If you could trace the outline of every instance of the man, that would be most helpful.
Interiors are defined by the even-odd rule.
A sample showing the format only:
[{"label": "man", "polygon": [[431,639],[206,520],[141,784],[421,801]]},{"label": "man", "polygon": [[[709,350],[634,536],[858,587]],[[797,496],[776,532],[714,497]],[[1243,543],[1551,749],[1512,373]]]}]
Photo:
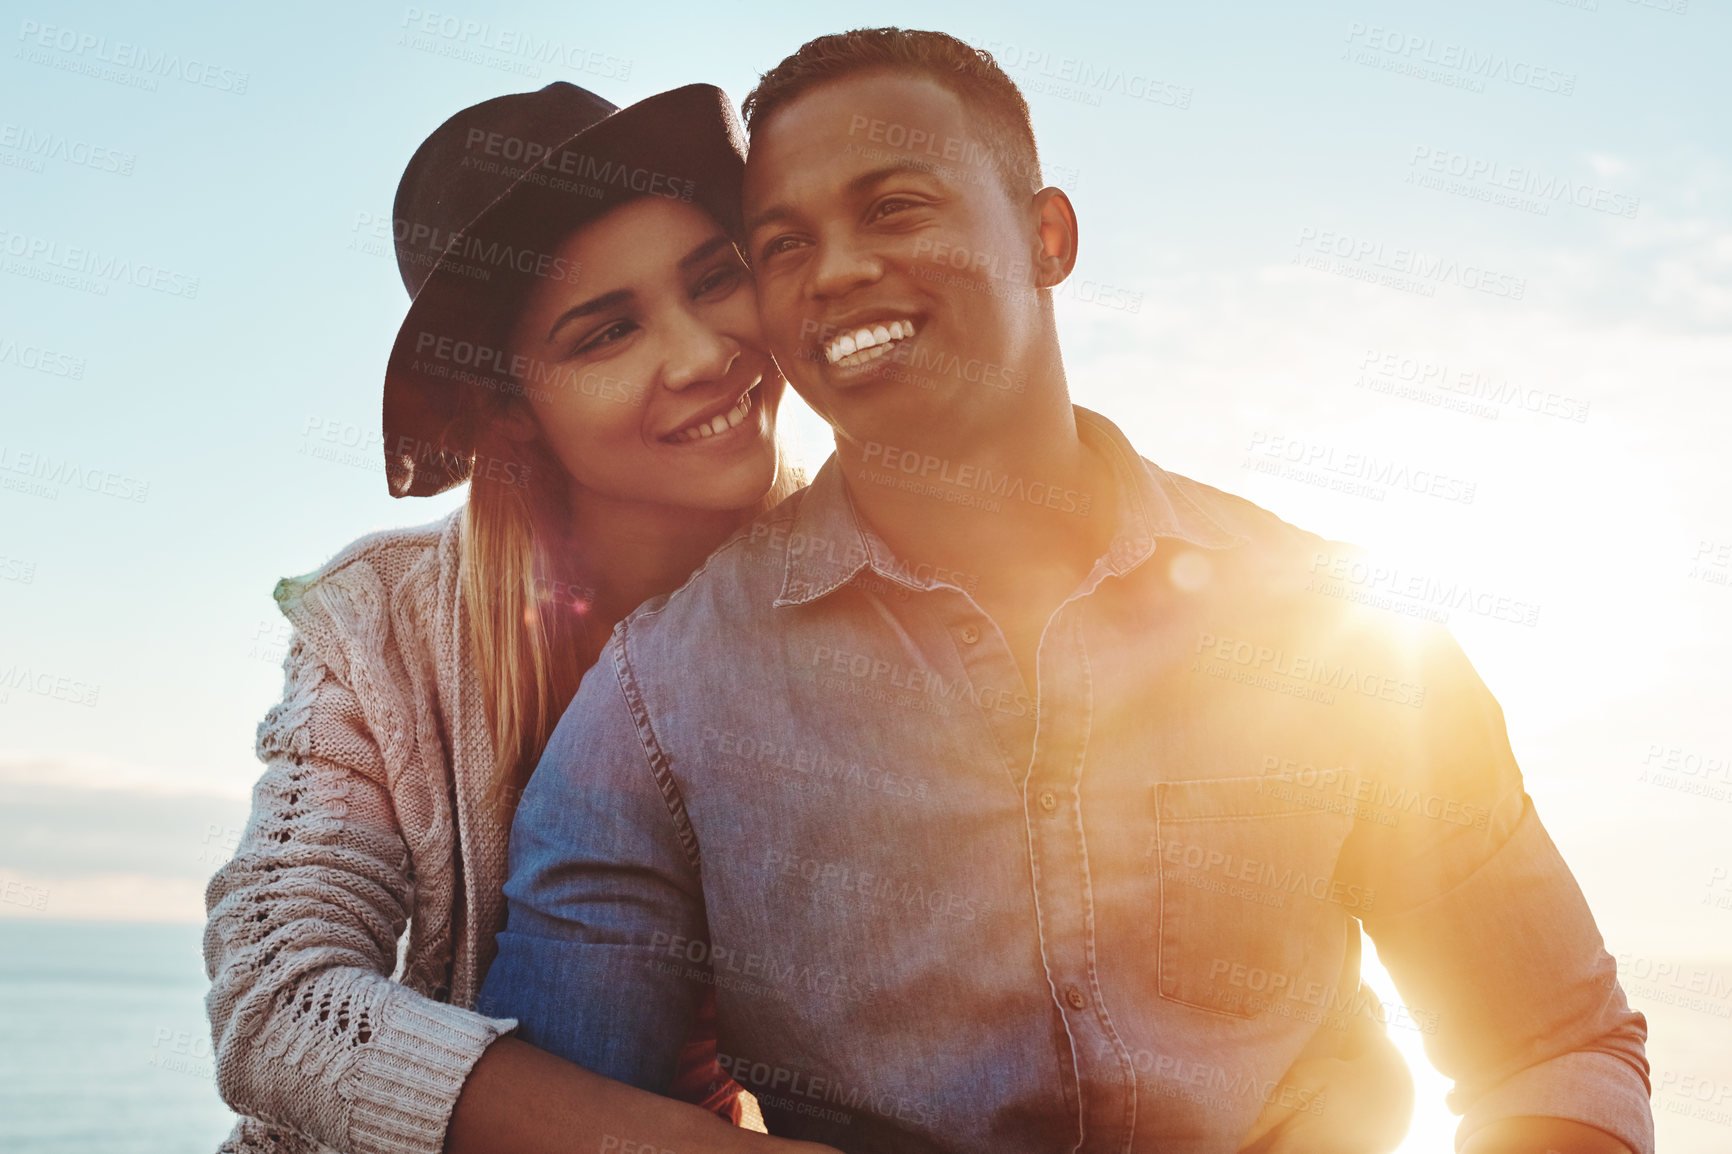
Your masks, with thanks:
[{"label": "man", "polygon": [[[836,429],[836,453],[808,489],[723,547],[685,589],[624,622],[560,726],[520,807],[512,836],[511,918],[483,1000],[523,1021],[528,1040],[634,1085],[665,1087],[701,981],[715,985],[724,1065],[759,1097],[774,1129],[855,1150],[1233,1151],[1297,1057],[1330,1053],[1354,1004],[1360,922],[1424,1023],[1471,1153],[1651,1151],[1643,1018],[1629,1010],[1586,904],[1524,795],[1496,704],[1448,636],[1385,627],[1305,586],[1344,553],[1249,504],[1146,463],[1108,421],[1070,405],[1050,298],[1077,258],[1078,221],[1063,192],[1042,187],[1026,105],[996,65],[941,34],[878,29],[817,39],[767,74],[747,102],[746,238],[771,348],[796,388]],[[611,990],[607,1004],[573,1003],[568,990]],[[1295,1125],[1326,1103],[1293,1095]]]}]

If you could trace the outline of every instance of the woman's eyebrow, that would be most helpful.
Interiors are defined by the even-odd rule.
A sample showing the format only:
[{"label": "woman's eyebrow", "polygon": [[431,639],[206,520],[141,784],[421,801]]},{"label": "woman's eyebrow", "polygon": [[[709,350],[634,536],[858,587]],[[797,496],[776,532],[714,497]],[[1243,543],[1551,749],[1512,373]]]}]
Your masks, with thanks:
[{"label": "woman's eyebrow", "polygon": [[679,260],[678,265],[683,271],[706,260],[721,249],[733,247],[733,241],[726,236],[718,233],[700,244]]},{"label": "woman's eyebrow", "polygon": [[620,289],[596,297],[569,308],[558,317],[550,329],[546,338],[549,343],[555,340],[560,329],[568,323],[580,318],[616,308],[630,301],[635,296],[631,289]]}]

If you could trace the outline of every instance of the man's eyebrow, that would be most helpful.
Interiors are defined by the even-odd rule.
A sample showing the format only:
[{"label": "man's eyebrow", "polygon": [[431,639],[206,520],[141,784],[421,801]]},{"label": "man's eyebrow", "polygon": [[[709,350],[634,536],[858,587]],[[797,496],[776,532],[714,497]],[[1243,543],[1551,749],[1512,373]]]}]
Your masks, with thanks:
[{"label": "man's eyebrow", "polygon": [[849,181],[846,187],[849,192],[857,193],[885,180],[898,175],[917,175],[939,180],[943,179],[941,172],[935,171],[936,165],[910,158],[860,174]]},{"label": "man's eyebrow", "polygon": [[551,327],[546,338],[549,343],[555,340],[559,330],[571,321],[616,308],[632,299],[635,295],[631,289],[620,289],[596,297],[571,307],[561,314]]},{"label": "man's eyebrow", "polygon": [[776,204],[768,207],[744,222],[743,227],[743,233],[748,235],[766,224],[792,217],[793,213],[791,206],[784,204]]},{"label": "man's eyebrow", "polygon": [[[935,170],[935,165],[910,158],[863,173],[851,179],[846,186],[848,192],[857,193],[893,176],[910,174],[923,176],[938,180],[943,180],[941,173]],[[748,235],[764,225],[792,217],[795,211],[788,204],[775,204],[761,211],[745,222],[743,230]]]}]

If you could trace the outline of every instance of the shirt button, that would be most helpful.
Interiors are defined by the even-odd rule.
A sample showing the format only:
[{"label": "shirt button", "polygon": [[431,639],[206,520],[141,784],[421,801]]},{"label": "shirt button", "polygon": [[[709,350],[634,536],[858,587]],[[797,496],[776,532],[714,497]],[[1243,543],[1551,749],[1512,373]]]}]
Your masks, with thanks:
[{"label": "shirt button", "polygon": [[968,645],[974,645],[979,641],[981,635],[979,629],[973,625],[964,625],[960,631],[961,640]]},{"label": "shirt button", "polygon": [[1072,1008],[1079,1011],[1084,1009],[1087,1003],[1083,994],[1075,985],[1067,987],[1066,1000]]},{"label": "shirt button", "polygon": [[1050,813],[1056,810],[1057,806],[1057,800],[1054,794],[1050,791],[1043,791],[1039,796],[1039,803],[1043,809]]}]

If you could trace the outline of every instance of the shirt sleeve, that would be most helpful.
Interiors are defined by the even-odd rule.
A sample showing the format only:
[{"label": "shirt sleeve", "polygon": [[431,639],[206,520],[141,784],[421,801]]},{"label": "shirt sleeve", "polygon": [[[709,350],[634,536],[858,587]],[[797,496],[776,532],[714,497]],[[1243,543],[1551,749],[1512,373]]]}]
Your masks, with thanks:
[{"label": "shirt sleeve", "polygon": [[630,709],[623,686],[629,683],[617,636],[587,675],[558,726],[519,803],[510,837],[507,924],[479,1000],[482,1013],[516,1017],[523,1039],[594,1072],[662,1095],[670,1092],[682,1044],[690,1033],[707,967],[707,929],[697,868],[675,826],[672,779],[656,774],[638,727],[649,723]]},{"label": "shirt sleeve", "polygon": [[1348,866],[1378,897],[1363,921],[1407,1004],[1435,1019],[1437,1030],[1425,1041],[1432,1063],[1455,1083],[1448,1105],[1463,1117],[1456,1144],[1502,1117],[1535,1116],[1571,1119],[1609,1132],[1639,1154],[1652,1154],[1654,1142],[1643,1016],[1630,1008],[1583,894],[1534,810],[1509,746],[1502,711],[1453,640],[1438,630],[1414,653],[1414,676],[1424,687],[1423,703],[1400,728],[1382,727],[1364,762],[1388,767],[1388,776],[1364,788],[1400,817],[1394,824],[1360,822],[1348,844]]}]

